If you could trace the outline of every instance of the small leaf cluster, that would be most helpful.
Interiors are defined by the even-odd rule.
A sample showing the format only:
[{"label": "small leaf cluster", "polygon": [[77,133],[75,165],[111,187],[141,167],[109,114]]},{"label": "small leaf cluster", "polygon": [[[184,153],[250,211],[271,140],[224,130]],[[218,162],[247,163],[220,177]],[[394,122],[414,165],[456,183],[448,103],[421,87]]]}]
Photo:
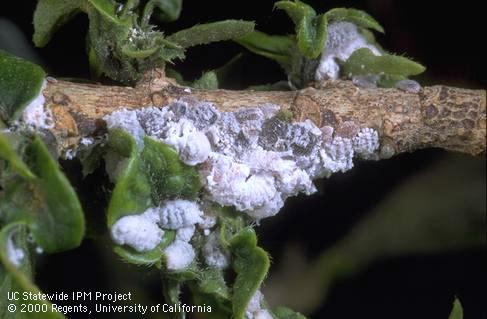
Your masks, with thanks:
[{"label": "small leaf cluster", "polygon": [[254,26],[252,22],[233,20],[229,20],[199,25],[167,36],[150,23],[153,16],[163,22],[175,21],[179,16],[182,5],[182,0],[152,0],[146,1],[132,0],[121,2],[110,0],[75,0],[71,1],[57,0],[40,0],[34,14],[34,26],[35,32],[33,38],[35,45],[41,48],[48,43],[57,29],[81,12],[87,13],[89,20],[89,29],[86,39],[89,61],[92,72],[97,77],[105,75],[114,80],[127,84],[133,84],[140,79],[145,72],[155,68],[164,67],[166,63],[184,58],[186,49],[192,46],[241,37],[247,33],[253,31]]},{"label": "small leaf cluster", "polygon": [[[0,272],[0,295],[5,301],[7,292],[13,291],[38,293],[39,290],[32,281],[32,253],[35,244],[47,253],[54,253],[72,249],[78,247],[83,239],[85,224],[81,205],[74,190],[40,137],[23,135],[16,133],[0,133]],[[48,305],[45,318],[61,319],[66,317],[60,313],[51,311],[48,301],[34,300],[18,302],[29,302],[33,304]],[[8,245],[15,245],[16,249],[20,249],[23,254],[19,265],[15,265],[10,258]],[[0,318],[13,318],[14,314],[9,312],[2,306],[7,304],[2,302],[0,306]],[[21,318],[36,318],[37,314],[33,313],[27,313]]]},{"label": "small leaf cluster", "polygon": [[361,53],[354,54],[346,61],[342,62],[342,76],[351,78],[356,75],[372,74],[379,75],[383,78],[378,85],[389,86],[399,80],[404,79],[411,75],[416,75],[424,71],[424,67],[419,64],[408,59],[390,54],[380,48],[376,42],[373,34],[370,30],[383,33],[384,29],[376,20],[363,11],[350,8],[335,8],[319,15],[312,7],[299,0],[291,1],[277,1],[275,7],[286,12],[295,25],[295,34],[286,36],[278,35],[270,35],[257,31],[250,33],[236,41],[252,52],[271,59],[279,63],[286,73],[292,87],[303,88],[314,80],[314,73],[319,63],[319,58],[324,49],[328,33],[328,25],[333,22],[346,21],[355,24],[366,39],[381,50],[382,56],[375,59],[369,58],[372,53],[369,49],[362,49]]},{"label": "small leaf cluster", "polygon": [[25,106],[35,98],[40,92],[45,76],[45,72],[38,66],[25,60],[18,58],[0,50],[0,121],[7,123],[17,120],[21,114]]}]

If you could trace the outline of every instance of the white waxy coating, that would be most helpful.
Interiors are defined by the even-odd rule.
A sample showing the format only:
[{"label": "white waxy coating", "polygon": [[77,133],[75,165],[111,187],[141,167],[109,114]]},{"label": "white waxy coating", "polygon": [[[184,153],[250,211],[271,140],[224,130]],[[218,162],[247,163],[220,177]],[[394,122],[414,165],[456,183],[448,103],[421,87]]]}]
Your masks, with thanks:
[{"label": "white waxy coating", "polygon": [[139,147],[143,147],[143,138],[145,135],[145,133],[139,122],[137,118],[136,112],[128,109],[122,108],[102,118],[106,121],[108,129],[121,129],[131,134],[134,138],[136,142]]},{"label": "white waxy coating", "polygon": [[250,213],[259,208],[265,208],[264,215],[268,216],[276,214],[283,205],[275,206],[276,205],[268,206],[267,203],[275,202],[275,198],[278,194],[275,185],[274,177],[267,175],[251,174],[250,166],[234,162],[231,157],[214,153],[212,153],[208,164],[209,168],[204,174],[206,178],[206,187],[209,194],[207,198],[224,206],[235,206],[238,210]]},{"label": "white waxy coating", "polygon": [[180,228],[176,231],[176,240],[180,240],[182,241],[189,242],[194,234],[195,232],[195,226],[193,225],[189,226],[188,226]]},{"label": "white waxy coating", "polygon": [[[181,160],[190,165],[202,164],[198,167],[204,186],[206,200],[225,206],[233,206],[258,221],[263,218],[275,215],[282,208],[287,197],[301,193],[310,194],[317,191],[311,180],[339,172],[345,172],[353,167],[353,157],[376,158],[379,142],[377,131],[366,127],[346,137],[337,136],[331,127],[318,128],[310,119],[300,123],[290,123],[279,120],[275,113],[279,108],[265,105],[231,112],[220,112],[212,103],[193,101],[177,101],[163,108],[148,107],[132,111],[125,110],[117,116],[111,115],[107,120],[113,120],[112,127],[128,127],[129,132],[134,127],[142,128],[148,136],[158,139],[171,146],[178,152]],[[163,203],[162,207],[154,208],[160,214],[159,227],[169,229],[179,229],[197,224],[204,229],[210,228],[203,219],[203,213],[196,203],[183,200],[174,200]],[[335,52],[337,58],[344,57],[365,43],[355,26],[347,22],[336,23],[330,30],[332,35],[327,44],[330,49],[327,54]],[[106,158],[107,168],[112,179],[115,179],[124,163],[117,165],[120,159],[107,154]],[[136,120],[140,123],[132,127],[126,124]],[[139,129],[135,129],[136,134],[140,133]]]},{"label": "white waxy coating", "polygon": [[342,172],[349,170],[353,167],[353,161],[354,151],[351,140],[347,138],[335,137],[331,143],[325,144],[324,148],[320,153],[323,163],[323,168],[329,172],[327,175],[341,171]]},{"label": "white waxy coating", "polygon": [[165,202],[159,209],[160,219],[159,223],[161,228],[170,229],[177,229],[193,225],[199,223],[202,219],[203,213],[195,202],[190,201],[181,199],[171,200]]},{"label": "white waxy coating", "polygon": [[223,250],[219,242],[219,238],[215,233],[207,234],[207,239],[206,243],[202,246],[202,251],[205,261],[208,266],[217,268],[218,269],[224,269],[228,267],[229,263],[229,258],[227,254]]},{"label": "white waxy coating", "polygon": [[139,252],[149,251],[155,248],[161,241],[164,233],[151,218],[144,214],[138,215],[129,215],[121,218],[111,227],[111,235],[114,242],[120,245],[127,245]]},{"label": "white waxy coating", "polygon": [[195,253],[193,247],[188,243],[184,241],[176,239],[173,243],[171,243],[168,247],[164,249],[164,253],[166,258],[166,263],[167,269],[172,271],[181,270],[187,268],[191,264],[195,257]]},{"label": "white waxy coating", "polygon": [[202,163],[207,159],[211,149],[210,143],[205,134],[197,130],[191,121],[182,118],[179,122],[169,122],[165,133],[166,137],[162,140],[167,144],[175,148],[178,152],[182,161],[187,164],[193,166]]},{"label": "white waxy coating", "polygon": [[381,55],[380,51],[374,46],[368,43],[366,39],[359,32],[356,25],[349,22],[341,21],[328,24],[327,35],[327,39],[324,46],[319,65],[314,76],[316,81],[322,81],[328,79],[336,80],[339,76],[340,69],[336,59],[345,62],[352,54],[355,50],[362,48],[367,48],[371,50],[374,55]]},{"label": "white waxy coating", "polygon": [[45,98],[43,92],[46,87],[47,83],[45,80],[42,85],[41,89],[39,93],[25,108],[23,112],[21,117],[22,121],[32,128],[37,129],[49,129],[54,127],[54,123],[51,111],[45,108]]},{"label": "white waxy coating", "polygon": [[8,259],[14,266],[19,267],[21,264],[25,256],[23,249],[16,247],[13,240],[13,234],[9,234],[6,245],[7,257]]},{"label": "white waxy coating", "polygon": [[263,296],[259,289],[257,290],[252,297],[247,306],[246,311],[246,318],[249,319],[273,319],[273,317],[268,310],[262,308]]},{"label": "white waxy coating", "polygon": [[262,309],[260,310],[259,310],[253,314],[253,319],[273,319],[273,317],[268,310]]},{"label": "white waxy coating", "polygon": [[362,128],[356,136],[352,139],[354,152],[361,157],[366,159],[371,157],[379,148],[379,139],[377,131],[369,128]]},{"label": "white waxy coating", "polygon": [[263,300],[263,295],[260,290],[257,290],[253,295],[250,300],[246,308],[247,315],[248,314],[252,314],[257,311],[261,309],[261,304]]}]

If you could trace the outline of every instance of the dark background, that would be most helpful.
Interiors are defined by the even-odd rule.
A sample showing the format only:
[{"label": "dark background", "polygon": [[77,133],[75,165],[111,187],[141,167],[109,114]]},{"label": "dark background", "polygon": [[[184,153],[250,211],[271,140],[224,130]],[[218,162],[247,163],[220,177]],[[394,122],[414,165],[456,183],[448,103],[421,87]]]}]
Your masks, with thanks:
[{"label": "dark background", "polygon": [[[374,264],[364,273],[338,284],[322,307],[312,318],[447,318],[454,295],[460,296],[465,309],[465,318],[486,318],[485,302],[486,266],[485,252],[472,251],[431,256],[392,258]],[[378,35],[379,42],[389,51],[403,53],[427,66],[427,72],[417,79],[423,84],[446,84],[469,88],[485,88],[485,13],[480,1],[405,1],[369,0],[365,1],[308,1],[319,13],[334,7],[353,7],[365,10],[379,21],[386,31],[386,35]],[[350,173],[334,175],[331,179],[320,182],[320,195],[309,198],[299,197],[288,200],[285,210],[276,217],[264,222],[258,230],[261,244],[274,257],[272,269],[281,262],[283,242],[295,239],[302,243],[307,256],[312,257],[336,242],[392,190],[410,177],[433,166],[447,155],[439,150],[425,150],[410,154],[404,154],[387,161],[359,163]],[[41,288],[46,291],[95,290],[110,290],[111,265],[107,265],[107,258],[91,240],[86,240],[80,249],[60,255],[51,256],[41,262],[38,275]],[[177,22],[162,26],[168,34],[194,24],[232,18],[254,20],[259,30],[276,34],[284,34],[293,32],[293,25],[283,12],[273,10],[273,1],[188,1],[183,2],[183,14]],[[86,16],[80,15],[56,34],[48,47],[36,50],[41,62],[51,75],[58,77],[89,77],[84,38],[88,22]],[[234,43],[219,43],[192,49],[188,52],[186,61],[176,63],[176,68],[188,79],[195,79],[204,71],[220,66],[237,54],[246,51]],[[268,83],[284,79],[284,75],[276,63],[248,53],[244,55],[241,73],[235,77],[234,87]],[[2,5],[0,16],[12,20],[29,39],[33,31],[31,20],[36,1],[10,1]],[[142,279],[149,276],[142,269],[137,272]],[[96,177],[90,180],[96,190]],[[85,191],[97,196],[88,186]],[[157,295],[158,285],[153,285],[153,289]],[[89,209],[97,211],[93,202]]]}]

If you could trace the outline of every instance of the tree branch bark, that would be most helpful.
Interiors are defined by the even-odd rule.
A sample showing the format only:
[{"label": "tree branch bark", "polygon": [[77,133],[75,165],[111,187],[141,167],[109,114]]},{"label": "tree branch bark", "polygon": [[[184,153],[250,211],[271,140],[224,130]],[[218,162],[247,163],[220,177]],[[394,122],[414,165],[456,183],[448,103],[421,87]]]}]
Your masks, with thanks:
[{"label": "tree branch bark", "polygon": [[268,103],[278,105],[280,109],[291,111],[296,121],[311,120],[318,126],[331,126],[337,134],[346,134],[346,126],[353,122],[360,127],[369,127],[378,130],[381,141],[380,157],[386,158],[396,154],[431,147],[477,155],[486,152],[486,90],[472,90],[443,86],[423,87],[419,93],[410,93],[395,89],[360,89],[348,81],[337,81],[324,83],[319,87],[311,87],[298,91],[250,91],[204,90],[189,89],[178,85],[171,79],[165,78],[163,72],[153,71],[143,84],[133,87],[123,87],[75,83],[50,79],[44,93],[46,100],[46,105],[53,113],[55,126],[51,131],[56,139],[58,151],[62,154],[67,150],[76,146],[81,138],[95,134],[103,128],[102,117],[122,107],[131,109],[149,106],[163,106],[178,99],[194,99],[211,102],[222,111],[230,111],[243,107],[255,107]]}]

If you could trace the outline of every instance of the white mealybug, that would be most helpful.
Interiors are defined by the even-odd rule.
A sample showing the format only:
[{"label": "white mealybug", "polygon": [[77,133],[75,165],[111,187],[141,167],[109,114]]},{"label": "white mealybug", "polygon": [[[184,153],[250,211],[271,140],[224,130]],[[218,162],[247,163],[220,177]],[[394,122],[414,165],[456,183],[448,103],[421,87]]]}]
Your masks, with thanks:
[{"label": "white mealybug", "polygon": [[195,232],[195,226],[193,225],[189,226],[188,226],[180,228],[176,231],[176,240],[180,240],[185,242],[189,242],[194,234]]},{"label": "white mealybug", "polygon": [[198,224],[199,227],[206,230],[212,228],[216,225],[217,221],[217,217],[213,215],[205,214],[206,215],[202,216],[202,219]]},{"label": "white mealybug", "polygon": [[136,110],[136,114],[137,118],[141,126],[144,130],[147,135],[157,138],[160,138],[163,134],[165,130],[165,126],[167,122],[172,116],[172,112],[168,111],[167,107],[160,109],[156,107],[147,107]]},{"label": "white mealybug", "polygon": [[352,140],[353,148],[355,153],[362,158],[367,159],[371,157],[379,148],[379,139],[377,131],[371,128],[362,128],[358,133]]},{"label": "white mealybug", "polygon": [[322,158],[324,168],[329,172],[328,176],[339,171],[344,172],[351,169],[353,166],[353,158],[354,152],[351,140],[347,138],[335,137],[331,143],[325,144],[323,149],[319,152]]},{"label": "white mealybug", "polygon": [[301,192],[308,194],[314,193],[316,190],[308,174],[303,170],[297,166],[295,161],[283,158],[285,155],[289,156],[288,152],[276,152],[263,150],[260,146],[252,152],[250,152],[243,158],[250,168],[252,173],[265,174],[275,177],[276,187],[281,194],[286,197],[295,195]]},{"label": "white mealybug", "polygon": [[274,318],[270,313],[268,310],[262,309],[253,314],[253,319],[272,319]]},{"label": "white mealybug", "polygon": [[94,143],[94,139],[90,137],[84,137],[80,140],[80,144],[86,146],[88,146]]},{"label": "white mealybug", "polygon": [[246,318],[249,319],[273,319],[273,317],[268,310],[262,308],[263,298],[263,296],[259,289],[257,290],[252,297],[247,306],[246,311]]},{"label": "white mealybug", "polygon": [[207,236],[207,242],[202,246],[202,251],[205,261],[208,266],[213,267],[220,269],[224,269],[228,267],[229,263],[229,257],[227,253],[223,249],[219,241],[219,237],[214,233],[212,233]]},{"label": "white mealybug", "polygon": [[381,55],[380,51],[374,46],[368,43],[364,36],[360,34],[355,24],[343,21],[329,23],[327,30],[328,35],[324,46],[319,65],[314,76],[316,81],[322,81],[327,79],[336,80],[339,76],[340,68],[336,60],[337,59],[344,62],[351,56],[354,51],[361,48],[367,48],[371,50],[374,55]]},{"label": "white mealybug", "polygon": [[404,79],[406,80],[401,80],[395,83],[395,87],[403,91],[411,93],[418,93],[421,89],[421,85],[416,81],[408,79]]},{"label": "white mealybug", "polygon": [[38,95],[25,107],[21,117],[22,121],[32,128],[37,129],[49,129],[54,127],[54,122],[51,110],[45,108],[45,98],[43,92],[48,82],[44,81]]},{"label": "white mealybug", "polygon": [[21,265],[22,261],[25,256],[25,252],[22,249],[15,246],[13,238],[13,234],[9,234],[6,245],[7,257],[10,262],[15,266],[18,267]]},{"label": "white mealybug", "polygon": [[[209,199],[224,206],[235,206],[237,210],[251,213],[258,208],[266,207],[266,204],[274,200],[277,192],[275,185],[274,178],[268,175],[252,174],[249,166],[234,162],[232,158],[227,156],[221,155],[216,153],[212,153],[208,164],[209,168],[204,174],[206,178],[206,187]],[[273,215],[282,207],[272,207],[273,212],[266,212],[266,215]]]},{"label": "white mealybug", "polygon": [[134,138],[138,146],[141,148],[143,147],[143,138],[145,135],[145,133],[139,122],[135,111],[123,108],[103,117],[107,124],[107,129],[121,129],[131,134]]},{"label": "white mealybug", "polygon": [[263,300],[263,295],[260,290],[257,290],[253,295],[250,300],[246,308],[246,310],[247,316],[251,315],[255,312],[261,309],[261,304]]},{"label": "white mealybug", "polygon": [[145,214],[138,215],[130,215],[120,218],[111,228],[111,235],[114,242],[120,245],[127,245],[139,252],[149,251],[155,248],[161,242],[164,231],[160,229],[154,221]]},{"label": "white mealybug", "polygon": [[206,135],[196,129],[196,128],[190,120],[182,119],[177,122],[169,122],[165,134],[164,142],[169,145],[175,148],[179,154],[182,161],[187,164],[193,166],[202,163],[207,159],[211,149],[210,143]]},{"label": "white mealybug", "polygon": [[178,229],[196,224],[202,221],[203,213],[196,202],[180,199],[166,201],[159,209],[160,219],[159,223],[161,228],[170,229]]},{"label": "white mealybug", "polygon": [[193,247],[188,243],[184,241],[176,239],[173,243],[171,243],[168,247],[164,249],[164,253],[166,261],[166,265],[167,269],[172,271],[181,270],[187,267],[191,264],[195,257],[195,253]]}]

